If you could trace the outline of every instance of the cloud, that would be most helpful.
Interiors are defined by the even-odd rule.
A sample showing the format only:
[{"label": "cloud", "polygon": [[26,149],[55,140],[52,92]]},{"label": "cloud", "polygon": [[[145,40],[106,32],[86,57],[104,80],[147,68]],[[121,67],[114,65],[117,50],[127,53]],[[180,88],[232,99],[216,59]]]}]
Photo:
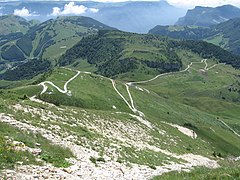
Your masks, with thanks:
[{"label": "cloud", "polygon": [[15,9],[14,11],[14,15],[25,17],[31,16],[30,12],[29,11],[29,10],[24,7],[21,9]]},{"label": "cloud", "polygon": [[73,2],[68,3],[70,4],[65,4],[64,9],[64,10],[60,13],[64,15],[71,14],[75,14],[77,15],[82,14],[86,12],[88,8],[82,5],[75,5],[75,3]]},{"label": "cloud", "polygon": [[203,6],[215,7],[218,6],[229,4],[237,6],[240,6],[240,1],[238,0],[166,0],[172,5],[173,5],[181,7],[188,7]]},{"label": "cloud", "polygon": [[51,15],[53,16],[57,16],[61,14],[61,9],[58,7],[53,7],[53,9]]},{"label": "cloud", "polygon": [[94,8],[89,8],[89,11],[95,13],[97,13],[99,10],[100,9]]},{"label": "cloud", "polygon": [[95,8],[88,8],[82,5],[75,5],[75,3],[73,2],[69,2],[69,4],[65,4],[64,7],[65,8],[61,11],[62,10],[58,7],[54,7],[52,12],[51,14],[52,16],[67,15],[80,15],[86,13],[88,11],[95,13],[97,13],[99,10]]},{"label": "cloud", "polygon": [[14,11],[14,15],[24,17],[34,16],[38,16],[35,12],[31,13],[30,12],[27,8],[23,7],[22,9],[15,9]]}]

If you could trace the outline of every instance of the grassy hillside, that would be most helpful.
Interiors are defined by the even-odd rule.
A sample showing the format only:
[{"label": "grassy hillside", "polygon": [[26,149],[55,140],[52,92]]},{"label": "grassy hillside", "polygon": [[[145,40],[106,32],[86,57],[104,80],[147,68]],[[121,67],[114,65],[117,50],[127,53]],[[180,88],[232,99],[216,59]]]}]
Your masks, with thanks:
[{"label": "grassy hillside", "polygon": [[[139,179],[164,178],[168,179],[177,178],[195,178],[197,173],[202,178],[219,178],[223,173],[228,173],[230,177],[238,178],[239,173],[240,141],[240,83],[239,56],[234,55],[212,44],[203,41],[177,40],[155,35],[144,35],[111,30],[101,30],[109,28],[91,19],[82,17],[67,17],[48,21],[33,27],[23,36],[16,41],[16,46],[22,54],[28,57],[38,57],[6,71],[0,77],[0,87],[5,89],[0,89],[0,179],[5,179],[9,176],[17,178],[27,174],[31,178],[40,177],[54,179],[69,179],[73,178],[98,179]],[[181,31],[185,27],[172,27],[170,31]],[[7,46],[4,56],[11,56]],[[60,51],[67,51],[62,57]],[[68,30],[62,31],[66,25]],[[228,168],[230,162],[233,169]],[[67,46],[71,42],[73,47]]]},{"label": "grassy hillside", "polygon": [[[147,119],[154,123],[160,123],[161,120],[193,128],[201,138],[210,143],[217,154],[219,153],[223,156],[229,156],[232,152],[235,156],[239,150],[240,146],[235,144],[238,140],[231,131],[227,133],[228,129],[221,121],[223,121],[230,125],[236,132],[240,133],[239,124],[239,98],[240,96],[239,91],[240,89],[238,75],[239,77],[239,70],[234,70],[231,66],[227,66],[219,64],[215,67],[213,65],[217,63],[217,59],[213,58],[207,61],[209,67],[214,67],[212,70],[205,71],[204,68],[207,65],[203,62],[198,64],[194,64],[188,72],[184,73],[177,73],[164,76],[148,83],[140,83],[139,87],[149,90],[151,93],[143,92],[135,89],[135,85],[131,89],[137,107],[145,113]],[[199,55],[186,51],[178,50],[177,53],[184,63],[183,69],[185,68],[187,63],[196,61],[200,62],[201,58]],[[84,100],[85,94],[87,92],[92,94],[91,89],[95,89],[94,87],[85,89],[83,88],[85,91],[80,93],[80,107],[89,108],[89,106],[82,105],[88,100]],[[98,107],[107,107],[103,99],[99,101],[104,103]],[[84,87],[81,82],[77,83],[80,87]],[[122,93],[128,94],[123,89]],[[65,100],[61,99],[62,102],[68,102]],[[100,83],[95,82],[95,86]],[[74,93],[73,94],[70,99],[73,99]],[[78,90],[76,94],[82,90]],[[226,134],[223,138],[222,134]],[[51,94],[47,96],[52,96]]]},{"label": "grassy hillside", "polygon": [[[147,35],[130,33],[118,31],[110,31],[112,28],[90,18],[84,17],[60,17],[54,20],[50,20],[34,26],[25,34],[18,38],[3,45],[1,49],[2,51],[1,55],[2,59],[0,67],[0,72],[4,75],[1,75],[0,79],[7,80],[20,80],[24,78],[31,78],[40,73],[44,72],[50,68],[49,61],[53,67],[59,64],[62,66],[69,66],[76,69],[85,69],[105,76],[124,79],[126,80],[131,79],[140,80],[146,77],[151,77],[160,73],[175,71],[179,71],[182,67],[182,59],[174,52],[178,49],[187,49],[199,54],[204,58],[215,57],[221,62],[233,65],[234,68],[239,68],[239,57],[230,54],[217,47],[204,42],[184,41],[176,41],[168,38],[152,35]],[[42,68],[38,71],[37,64],[30,62],[34,59],[45,60]],[[172,33],[176,31],[180,32],[185,28],[171,28]],[[25,73],[23,66],[28,66],[31,73]],[[23,76],[15,77],[18,74],[26,74]],[[194,26],[189,29],[199,29]]]},{"label": "grassy hillside", "polygon": [[[13,64],[13,61],[20,61],[24,59],[24,56],[18,48],[14,45],[10,43],[10,44],[8,43],[22,37],[24,33],[26,33],[32,25],[32,24],[28,22],[23,18],[17,16],[11,15],[3,15],[5,16],[0,16],[0,24],[1,28],[0,31],[0,47],[1,51],[0,56],[0,73],[3,72]],[[7,49],[11,50],[11,54],[10,54],[5,51]],[[4,61],[3,57],[10,60]],[[12,57],[11,58],[11,59],[8,58]],[[5,63],[7,62],[8,64]]]},{"label": "grassy hillside", "polygon": [[98,35],[87,37],[82,40],[71,49],[66,52],[60,59],[60,65],[65,66],[70,65],[81,68],[81,64],[77,65],[82,61],[87,60],[88,63],[97,68],[96,72],[105,76],[115,76],[126,73],[130,72],[133,74],[137,73],[142,74],[155,74],[160,72],[164,72],[175,71],[179,70],[181,66],[181,61],[172,50],[172,53],[170,47],[168,40],[164,38],[148,35],[141,35],[132,33],[128,33],[119,31],[101,31]]},{"label": "grassy hillside", "polygon": [[11,34],[19,32],[20,33],[26,33],[31,25],[28,21],[23,18],[17,16],[11,15],[7,15],[3,16],[0,16],[0,25],[1,27],[0,32],[0,36],[5,35]]},{"label": "grassy hillside", "polygon": [[157,26],[150,30],[149,33],[151,34],[155,34],[167,36],[178,39],[183,39],[202,40],[217,45],[235,54],[240,54],[239,43],[239,32],[236,30],[239,28],[240,24],[240,18],[235,18],[237,19],[232,19],[222,23],[210,27],[188,26]]},{"label": "grassy hillside", "polygon": [[159,176],[153,178],[153,180],[167,180],[176,179],[176,178],[180,180],[197,180],[220,179],[234,179],[239,178],[240,174],[240,170],[239,172],[240,167],[239,162],[230,161],[226,163],[225,162],[224,167],[214,170],[209,171],[211,170],[204,168],[199,168],[191,172],[173,172]]},{"label": "grassy hillside", "polygon": [[[142,176],[148,178],[161,174],[163,168],[164,172],[174,171],[179,166],[169,165],[173,163],[182,164],[181,170],[190,168],[184,163],[191,163],[195,157],[185,158],[190,153],[216,160],[222,167],[216,170],[202,168],[194,170],[191,174],[168,174],[162,177],[193,176],[197,173],[208,172],[214,175],[218,172],[227,172],[234,177],[239,173],[237,169],[232,173],[226,168],[227,158],[240,156],[239,134],[240,134],[239,114],[240,110],[239,78],[240,72],[230,66],[218,63],[216,57],[205,60],[199,55],[190,51],[181,49],[174,52],[182,59],[184,71],[168,73],[152,80],[127,84],[122,81],[112,79],[82,71],[78,72],[74,70],[59,67],[46,77],[44,85],[24,86],[13,89],[1,91],[1,106],[3,114],[12,114],[12,118],[17,119],[16,123],[30,124],[36,128],[41,128],[41,134],[48,131],[55,135],[43,136],[54,142],[59,142],[58,136],[61,136],[63,142],[62,147],[68,146],[74,155],[81,159],[78,163],[83,163],[80,167],[85,168],[84,162],[88,164],[87,168],[97,168],[107,172],[115,173],[111,168],[115,162],[118,168],[128,166],[129,174],[133,168],[138,178],[145,171],[150,172]],[[177,125],[196,132],[197,138],[193,138],[186,135],[175,126]],[[80,158],[76,152],[76,148],[87,148]],[[34,99],[27,99],[35,94],[39,99],[54,104],[50,104]],[[60,159],[54,166],[66,166]],[[26,164],[34,164],[33,160]],[[46,157],[41,154],[36,157]],[[51,162],[48,158],[43,161]],[[141,165],[140,170],[136,164]],[[73,148],[71,143],[75,144]]]},{"label": "grassy hillside", "polygon": [[214,45],[200,41],[197,42],[193,41],[179,41],[164,37],[152,35],[145,35],[115,31],[100,31],[98,34],[84,38],[72,48],[67,51],[60,59],[59,62],[60,66],[68,66],[77,69],[83,69],[87,66],[90,71],[109,77],[119,78],[127,80],[134,79],[141,80],[147,77],[145,76],[151,77],[160,73],[178,71],[182,68],[182,61],[181,57],[177,55],[176,51],[184,51],[186,49],[202,56],[202,58],[207,58],[216,57],[220,62],[230,64],[235,68],[239,68],[240,57],[234,55]]},{"label": "grassy hillside", "polygon": [[[37,59],[49,59],[53,64],[57,63],[55,61],[68,49],[72,47],[76,43],[84,36],[91,34],[95,34],[98,30],[103,29],[114,29],[90,18],[84,17],[75,17],[59,17],[56,19],[47,21],[36,25],[36,23],[23,21],[28,25],[23,33],[14,35],[11,34],[5,35],[9,37],[8,41],[4,41],[4,43],[0,44],[1,54],[0,58],[1,62],[0,68],[0,72],[15,66],[26,62],[26,60]],[[18,17],[12,16],[14,19],[15,17],[18,21]],[[9,26],[12,24],[8,21],[5,23],[10,23]],[[30,26],[29,24],[34,24],[34,26]],[[19,23],[21,23],[20,18]],[[10,30],[7,32],[11,32]],[[2,37],[3,39],[6,37]]]}]

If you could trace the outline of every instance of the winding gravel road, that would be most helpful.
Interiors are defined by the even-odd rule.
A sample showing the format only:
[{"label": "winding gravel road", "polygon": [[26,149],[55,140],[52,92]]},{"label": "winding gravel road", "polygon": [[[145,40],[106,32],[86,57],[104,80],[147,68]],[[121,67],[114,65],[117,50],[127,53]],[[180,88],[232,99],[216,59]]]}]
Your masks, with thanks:
[{"label": "winding gravel road", "polygon": [[147,83],[152,81],[162,76],[170,75],[171,74],[182,73],[187,71],[191,68],[193,67],[190,67],[194,64],[206,63],[205,64],[204,70],[206,70],[206,71],[211,69],[217,66],[217,65],[224,64],[226,63],[222,63],[216,64],[214,65],[209,68],[206,67],[208,67],[207,60],[208,59],[203,59],[202,61],[198,62],[192,62],[183,70],[176,72],[172,72],[160,74],[151,79],[142,81],[134,82],[128,82],[127,85],[140,84]]},{"label": "winding gravel road", "polygon": [[[118,90],[116,87],[116,83],[113,79],[98,75],[97,76],[110,80],[112,84],[113,88],[116,92],[123,100],[127,105],[132,112],[136,114],[136,112],[139,116],[134,115],[140,122],[144,124],[150,128],[152,128],[151,123],[145,119],[145,114],[136,108],[134,104],[134,100],[133,99],[130,91],[129,86],[136,84],[141,84],[150,82],[162,76],[179,73],[185,72],[189,70],[193,64],[205,63],[205,66],[203,70],[207,71],[221,64],[223,64],[224,66],[225,63],[214,64],[214,65],[208,68],[208,66],[207,59],[204,59],[200,62],[191,62],[185,69],[178,72],[172,72],[160,74],[151,79],[143,81],[133,82],[123,83],[125,86],[130,100],[130,104],[127,100]],[[81,72],[82,71],[77,71],[76,75],[75,75],[71,78],[64,84],[64,88],[63,90],[50,81],[45,81],[39,84],[39,85],[43,86],[43,90],[42,90],[41,94],[43,94],[47,91],[48,87],[46,84],[49,84],[56,88],[60,93],[66,94],[68,91],[68,84],[76,78],[78,77]],[[240,137],[240,135],[236,132],[229,126],[224,122],[223,121],[219,121],[222,123],[235,134]],[[91,72],[83,72],[81,73],[87,74],[91,74]],[[72,71],[74,70],[67,68],[66,68],[64,68]]]},{"label": "winding gravel road", "polygon": [[39,94],[43,94],[47,91],[48,87],[48,86],[45,85],[48,84],[49,84],[56,88],[58,91],[64,94],[66,94],[68,91],[68,87],[67,89],[68,84],[76,78],[77,78],[77,76],[82,72],[78,71],[77,70],[77,74],[71,78],[64,84],[64,88],[63,90],[50,81],[45,81],[39,84],[40,85],[44,86],[43,87],[43,89],[41,93]]}]

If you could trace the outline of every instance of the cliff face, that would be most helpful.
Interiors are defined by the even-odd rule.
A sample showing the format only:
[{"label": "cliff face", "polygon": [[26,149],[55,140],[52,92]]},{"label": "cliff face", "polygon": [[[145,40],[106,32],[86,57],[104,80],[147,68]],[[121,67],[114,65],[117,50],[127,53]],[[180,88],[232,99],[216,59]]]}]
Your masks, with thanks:
[{"label": "cliff face", "polygon": [[191,10],[188,10],[187,14],[184,17],[180,18],[179,19],[176,23],[176,25],[188,25],[205,26],[209,26],[218,24],[237,17],[240,17],[240,9],[236,7],[229,5],[224,5],[226,6],[215,7],[217,8],[204,7],[198,6]]}]

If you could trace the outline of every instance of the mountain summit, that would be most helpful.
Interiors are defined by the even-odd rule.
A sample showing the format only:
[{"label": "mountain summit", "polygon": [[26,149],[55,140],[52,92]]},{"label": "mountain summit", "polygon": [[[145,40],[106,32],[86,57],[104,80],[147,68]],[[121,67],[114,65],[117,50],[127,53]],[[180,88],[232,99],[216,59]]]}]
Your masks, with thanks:
[{"label": "mountain summit", "polygon": [[191,25],[204,26],[208,26],[215,25],[233,18],[240,17],[240,9],[234,6],[230,5],[223,5],[225,6],[221,6],[214,8],[208,7],[204,7],[198,6],[191,10],[188,10],[187,14],[184,17],[180,18],[179,19],[176,23],[176,25]]}]

